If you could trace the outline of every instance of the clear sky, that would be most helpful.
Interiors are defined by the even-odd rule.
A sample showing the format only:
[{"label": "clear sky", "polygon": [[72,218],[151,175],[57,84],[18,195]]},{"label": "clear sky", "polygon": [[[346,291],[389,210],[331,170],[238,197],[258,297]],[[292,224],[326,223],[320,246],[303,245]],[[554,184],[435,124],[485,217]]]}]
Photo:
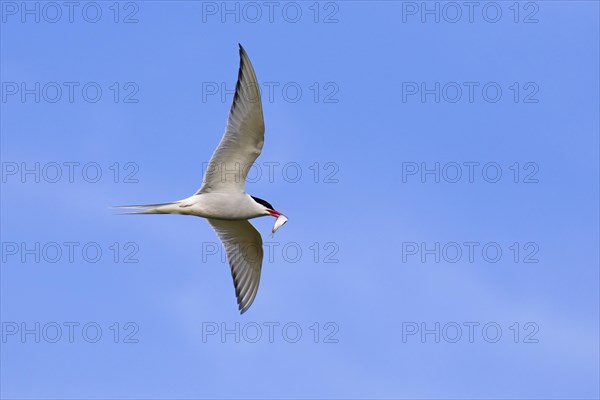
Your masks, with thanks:
[{"label": "clear sky", "polygon": [[[227,2],[166,1],[53,3],[1,1],[1,97],[2,223],[0,396],[14,399],[198,398],[599,398],[599,7],[596,1],[480,2]],[[200,185],[203,168],[222,136],[238,69],[238,42],[245,46],[261,83],[266,130],[264,149],[246,190],[288,215],[290,221],[270,239],[273,217],[254,220],[267,245],[257,300],[245,315],[238,314],[231,276],[214,231],[200,218],[173,216],[114,216],[109,205],[170,202],[192,195]]]}]

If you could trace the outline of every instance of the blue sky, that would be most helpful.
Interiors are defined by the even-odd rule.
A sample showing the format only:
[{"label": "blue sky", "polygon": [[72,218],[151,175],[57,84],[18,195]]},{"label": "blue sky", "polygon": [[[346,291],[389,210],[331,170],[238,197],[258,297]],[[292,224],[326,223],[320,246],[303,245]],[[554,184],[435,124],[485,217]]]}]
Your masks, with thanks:
[{"label": "blue sky", "polygon": [[[599,398],[599,186],[599,3],[592,1],[478,2],[471,9],[462,2],[197,2],[193,1],[83,2],[71,9],[63,3],[1,2],[1,95],[2,223],[0,396],[17,399],[60,398]],[[200,186],[202,170],[223,132],[238,69],[238,42],[245,46],[262,86],[266,144],[246,191],[270,202],[291,220],[270,239],[271,217],[252,221],[268,243],[258,297],[246,315],[238,315],[230,273],[211,227],[199,218],[175,216],[113,216],[109,205],[173,201],[189,196]]]}]

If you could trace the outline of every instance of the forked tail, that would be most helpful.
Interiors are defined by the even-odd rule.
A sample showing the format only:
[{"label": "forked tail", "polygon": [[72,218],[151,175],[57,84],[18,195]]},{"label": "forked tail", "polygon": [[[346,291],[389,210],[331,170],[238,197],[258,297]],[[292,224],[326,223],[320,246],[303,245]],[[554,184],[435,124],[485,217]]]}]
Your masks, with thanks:
[{"label": "forked tail", "polygon": [[122,215],[145,214],[170,214],[177,213],[178,209],[179,209],[178,202],[173,202],[171,203],[148,204],[144,205],[134,205],[114,206],[111,208],[122,209],[138,209],[135,211],[117,213],[114,215]]}]

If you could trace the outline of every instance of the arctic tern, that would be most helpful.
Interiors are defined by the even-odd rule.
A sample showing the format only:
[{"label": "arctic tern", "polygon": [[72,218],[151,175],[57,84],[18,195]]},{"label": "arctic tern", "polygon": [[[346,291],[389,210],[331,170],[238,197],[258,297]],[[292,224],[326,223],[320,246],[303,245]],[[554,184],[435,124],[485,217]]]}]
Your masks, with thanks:
[{"label": "arctic tern", "polygon": [[263,147],[265,130],[259,86],[253,67],[245,50],[240,43],[239,47],[240,63],[237,84],[225,131],[220,143],[214,152],[205,172],[201,188],[193,195],[185,199],[169,203],[125,206],[118,206],[118,208],[135,208],[140,210],[125,214],[179,214],[205,217],[222,242],[226,252],[232,275],[239,309],[241,314],[247,311],[256,297],[260,279],[263,256],[262,239],[260,234],[248,220],[256,217],[269,216],[277,217],[272,234],[288,220],[268,202],[245,193],[245,182],[249,169],[260,154]]}]

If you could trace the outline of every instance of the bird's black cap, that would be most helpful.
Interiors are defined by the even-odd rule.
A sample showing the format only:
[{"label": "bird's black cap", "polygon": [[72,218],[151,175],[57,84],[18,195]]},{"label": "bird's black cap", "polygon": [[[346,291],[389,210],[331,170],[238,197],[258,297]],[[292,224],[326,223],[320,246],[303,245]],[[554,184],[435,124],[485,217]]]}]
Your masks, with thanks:
[{"label": "bird's black cap", "polygon": [[264,200],[253,196],[251,196],[254,200],[255,201],[260,204],[272,210],[274,210],[274,208],[271,204]]}]

